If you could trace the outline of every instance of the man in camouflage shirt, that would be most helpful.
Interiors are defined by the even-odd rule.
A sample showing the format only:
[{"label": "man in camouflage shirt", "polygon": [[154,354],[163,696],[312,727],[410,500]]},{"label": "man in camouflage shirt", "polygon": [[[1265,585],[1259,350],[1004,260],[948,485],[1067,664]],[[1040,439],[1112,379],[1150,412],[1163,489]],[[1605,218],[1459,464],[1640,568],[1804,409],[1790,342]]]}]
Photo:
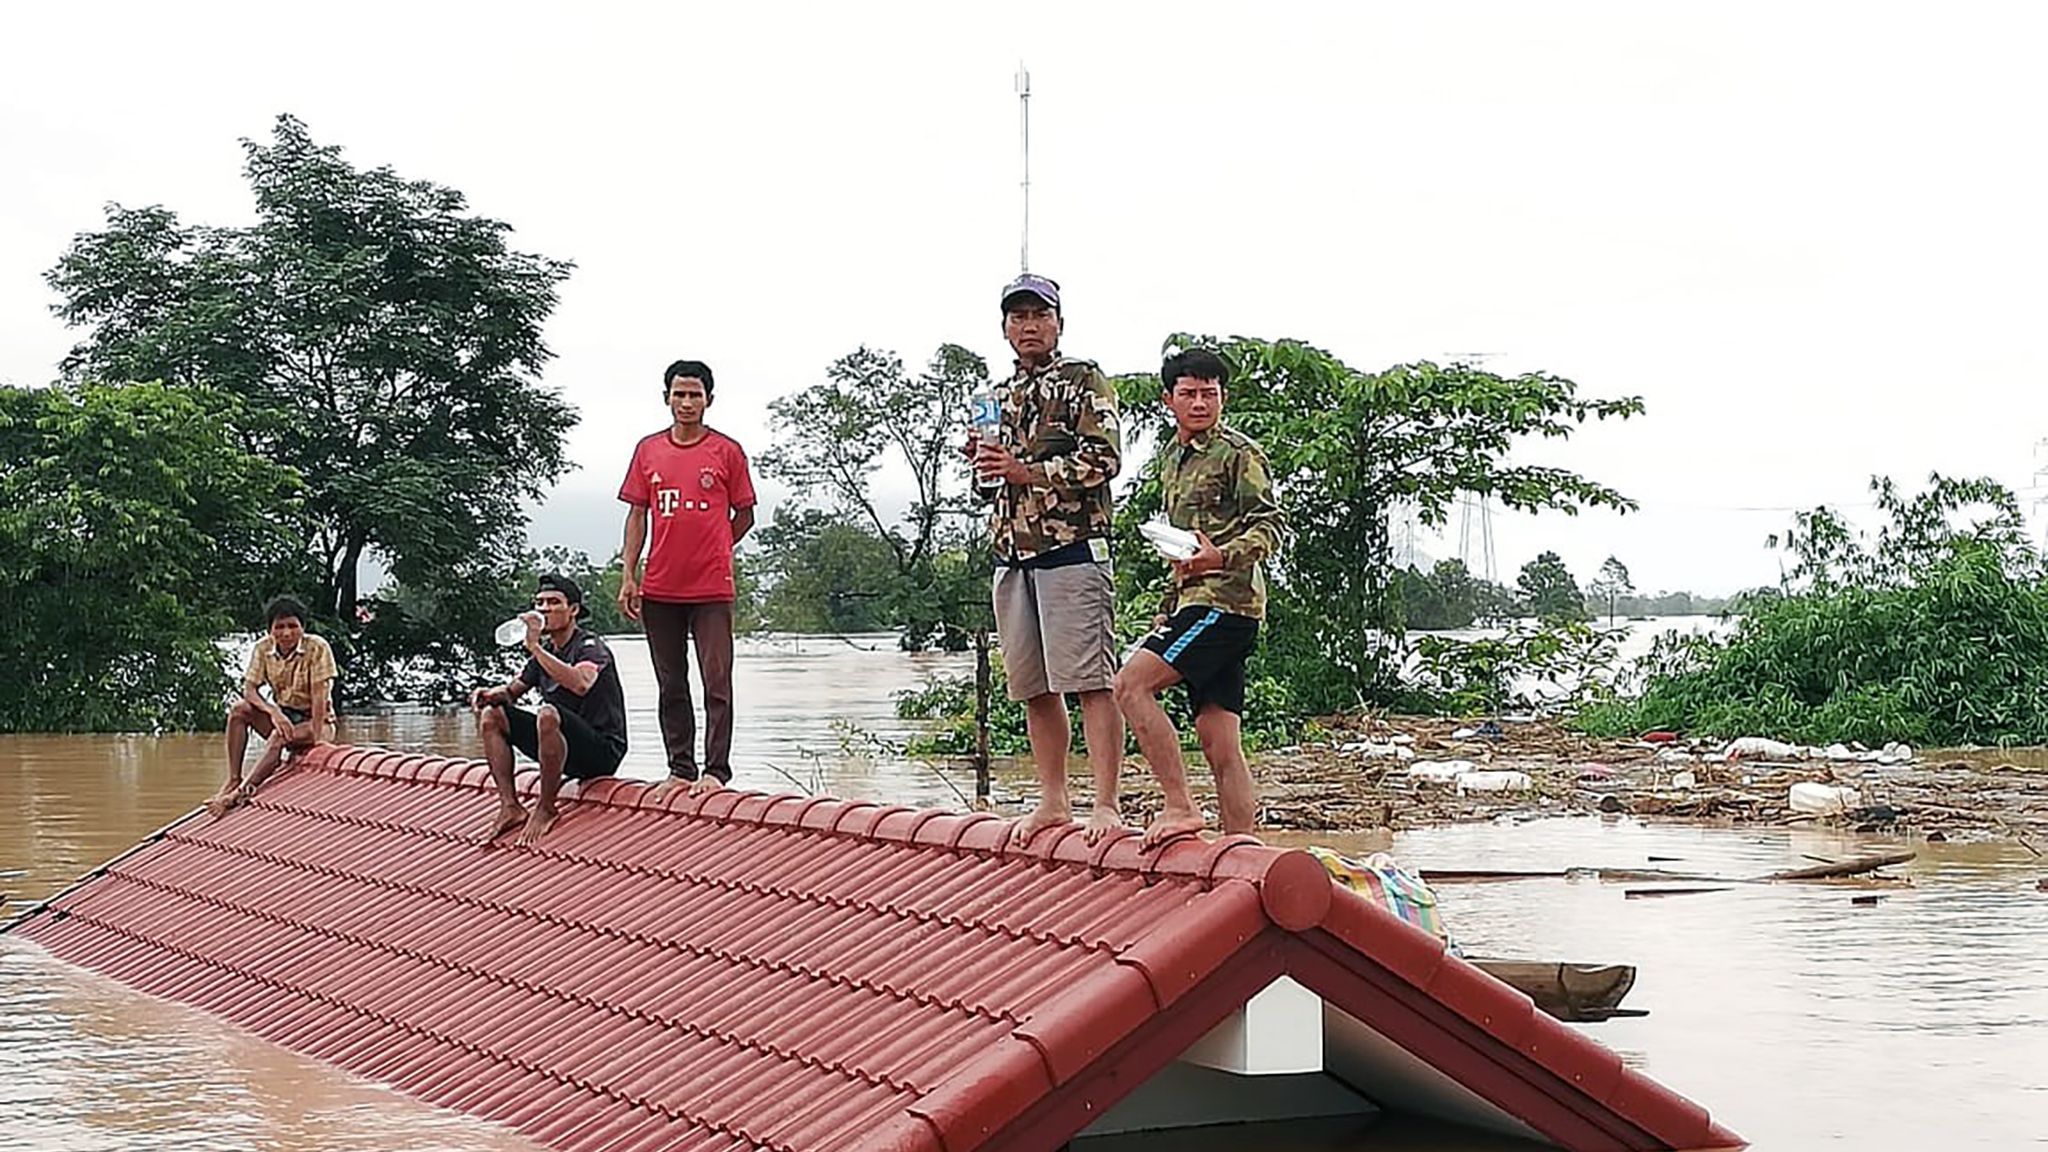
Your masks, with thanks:
[{"label": "man in camouflage shirt", "polygon": [[1175,417],[1176,435],[1162,450],[1159,472],[1165,514],[1173,526],[1195,533],[1200,549],[1187,559],[1172,561],[1173,585],[1155,628],[1117,674],[1113,694],[1164,794],[1164,811],[1144,832],[1148,850],[1178,835],[1200,833],[1206,821],[1190,795],[1178,734],[1158,701],[1161,691],[1185,682],[1201,746],[1215,778],[1223,832],[1252,833],[1258,800],[1241,745],[1240,715],[1244,704],[1246,660],[1253,649],[1267,599],[1260,564],[1278,549],[1285,530],[1264,453],[1252,439],[1221,423],[1229,365],[1213,353],[1197,349],[1170,356],[1162,367],[1163,400]]},{"label": "man in camouflage shirt", "polygon": [[1073,822],[1066,778],[1070,728],[1064,694],[1077,694],[1095,790],[1093,810],[1084,830],[1090,843],[1120,824],[1116,798],[1124,729],[1111,689],[1117,671],[1113,629],[1114,597],[1109,548],[1112,531],[1109,483],[1121,466],[1116,394],[1095,363],[1063,356],[1057,345],[1063,322],[1057,283],[1026,273],[1005,287],[1001,296],[1005,336],[1017,356],[1015,372],[1003,391],[1000,442],[971,440],[967,450],[979,481],[998,485],[977,490],[992,501],[993,604],[1010,697],[1026,706],[1027,728],[1041,790],[1038,807],[1014,827],[1017,841],[1024,844],[1040,830]]}]

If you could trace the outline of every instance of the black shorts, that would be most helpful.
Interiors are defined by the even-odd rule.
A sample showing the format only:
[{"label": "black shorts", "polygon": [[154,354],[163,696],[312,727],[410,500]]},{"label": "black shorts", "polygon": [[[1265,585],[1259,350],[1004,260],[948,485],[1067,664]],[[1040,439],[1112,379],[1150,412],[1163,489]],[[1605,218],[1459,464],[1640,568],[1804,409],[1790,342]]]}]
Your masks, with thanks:
[{"label": "black shorts", "polygon": [[[624,756],[625,746],[601,735],[575,712],[557,707],[561,730],[567,749],[563,772],[564,778],[582,780],[613,775]],[[516,748],[535,760],[539,759],[537,712],[500,704],[506,716],[509,742]]]},{"label": "black shorts", "polygon": [[1244,706],[1246,662],[1255,645],[1259,622],[1254,618],[1196,604],[1179,610],[1168,621],[1165,628],[1147,637],[1142,644],[1177,671],[1187,686],[1191,712],[1198,714],[1209,703],[1240,715]]}]

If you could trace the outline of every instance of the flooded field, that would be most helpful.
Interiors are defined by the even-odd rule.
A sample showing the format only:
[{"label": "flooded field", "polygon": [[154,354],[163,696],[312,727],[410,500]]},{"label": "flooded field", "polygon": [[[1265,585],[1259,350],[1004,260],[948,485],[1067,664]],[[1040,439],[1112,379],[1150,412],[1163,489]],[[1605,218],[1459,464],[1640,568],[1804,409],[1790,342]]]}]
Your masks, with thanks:
[{"label": "flooded field", "polygon": [[[2048,866],[2016,843],[1917,844],[1908,887],[1880,889],[1874,907],[1850,903],[1868,890],[1816,885],[1742,885],[1702,895],[1630,900],[1623,884],[1557,879],[1447,885],[1440,889],[1447,917],[1468,954],[1638,965],[1641,975],[1627,1004],[1650,1016],[1586,1027],[1630,1062],[1699,1101],[1761,1148],[2000,1148],[2048,1146],[2048,893],[2036,889]],[[468,1118],[439,1111],[248,1036],[196,1012],[146,997],[0,937],[0,1147],[62,1150],[242,1149],[290,1152],[337,1149],[526,1149],[525,1140]],[[899,737],[890,696],[932,672],[963,668],[961,657],[901,655],[883,638],[755,641],[739,658],[737,769],[741,786],[774,790],[817,778],[835,795],[954,806],[970,781],[884,758],[842,754],[844,726]],[[0,737],[0,892],[34,901],[190,809],[218,784],[223,750],[219,735],[160,737]],[[1360,851],[1390,846],[1409,865],[1432,869],[1660,868],[1744,877],[1902,842],[1821,831],[1731,830],[1586,817],[1519,824],[1474,824],[1375,836],[1287,832],[1274,840]],[[476,751],[467,714],[345,718],[342,739],[463,755]],[[627,775],[656,777],[662,765],[644,648],[618,643],[634,729]],[[1379,1147],[1382,1143],[1274,1136],[1230,1145],[1244,1152]],[[1423,1137],[1402,1146],[1476,1150]]]}]

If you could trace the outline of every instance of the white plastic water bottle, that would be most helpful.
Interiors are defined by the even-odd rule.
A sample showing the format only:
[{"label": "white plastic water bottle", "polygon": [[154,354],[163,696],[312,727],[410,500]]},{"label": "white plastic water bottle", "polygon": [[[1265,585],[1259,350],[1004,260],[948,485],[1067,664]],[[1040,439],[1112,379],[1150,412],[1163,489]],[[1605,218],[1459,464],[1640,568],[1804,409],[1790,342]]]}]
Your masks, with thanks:
[{"label": "white plastic water bottle", "polygon": [[[969,396],[969,414],[976,437],[981,443],[1000,444],[1002,435],[1001,396],[992,386],[982,385]],[[991,490],[1003,487],[1001,477],[983,477],[977,471],[976,482],[982,489]]]},{"label": "white plastic water bottle", "polygon": [[537,615],[536,613],[523,613],[501,623],[495,630],[494,639],[501,646],[511,647],[523,644],[526,636],[528,619]]}]

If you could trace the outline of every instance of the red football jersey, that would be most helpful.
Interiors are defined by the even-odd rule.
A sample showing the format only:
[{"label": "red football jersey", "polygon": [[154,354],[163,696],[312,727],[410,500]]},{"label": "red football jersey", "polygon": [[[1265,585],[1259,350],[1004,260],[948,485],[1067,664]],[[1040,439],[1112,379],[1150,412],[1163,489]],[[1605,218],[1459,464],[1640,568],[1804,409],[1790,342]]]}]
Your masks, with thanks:
[{"label": "red football jersey", "polygon": [[648,508],[648,548],[641,588],[646,599],[689,604],[734,600],[733,545],[730,523],[732,509],[751,508],[757,503],[744,450],[731,438],[708,428],[704,437],[689,446],[676,445],[667,429],[643,438],[636,447],[618,497],[624,502]]}]

